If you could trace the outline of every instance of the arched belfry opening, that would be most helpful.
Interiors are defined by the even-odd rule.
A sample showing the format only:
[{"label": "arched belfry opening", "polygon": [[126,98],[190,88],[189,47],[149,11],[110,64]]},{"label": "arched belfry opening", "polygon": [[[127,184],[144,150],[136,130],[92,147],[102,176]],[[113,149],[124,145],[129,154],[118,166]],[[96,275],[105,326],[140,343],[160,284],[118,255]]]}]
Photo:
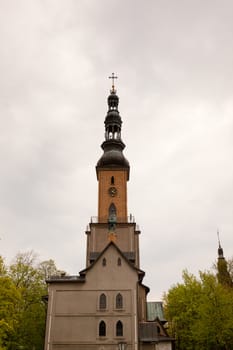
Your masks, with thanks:
[{"label": "arched belfry opening", "polygon": [[115,231],[115,228],[117,220],[117,212],[116,207],[114,203],[111,203],[109,207],[108,218],[109,230],[111,231]]},{"label": "arched belfry opening", "polygon": [[117,214],[116,207],[114,203],[110,203],[112,204],[109,206],[109,218],[114,218],[112,217],[116,218]]}]

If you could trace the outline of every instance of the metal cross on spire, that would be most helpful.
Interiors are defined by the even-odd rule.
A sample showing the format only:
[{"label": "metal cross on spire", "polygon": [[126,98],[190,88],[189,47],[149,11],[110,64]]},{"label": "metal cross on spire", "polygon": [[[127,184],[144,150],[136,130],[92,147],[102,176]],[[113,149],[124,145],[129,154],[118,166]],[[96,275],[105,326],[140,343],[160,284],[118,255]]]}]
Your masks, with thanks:
[{"label": "metal cross on spire", "polygon": [[109,76],[109,79],[112,79],[112,92],[116,92],[115,91],[114,79],[117,79],[118,77],[114,75],[116,74],[112,73],[112,76]]}]

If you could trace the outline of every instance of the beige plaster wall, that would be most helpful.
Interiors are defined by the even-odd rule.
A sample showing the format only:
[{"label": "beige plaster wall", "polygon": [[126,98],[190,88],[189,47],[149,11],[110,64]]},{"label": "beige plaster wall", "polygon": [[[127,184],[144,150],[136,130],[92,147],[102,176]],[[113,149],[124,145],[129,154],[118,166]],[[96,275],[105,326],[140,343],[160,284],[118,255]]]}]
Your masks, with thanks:
[{"label": "beige plaster wall", "polygon": [[[136,229],[134,224],[120,224],[116,226],[114,238],[114,242],[119,248],[123,252],[135,252],[136,256],[136,266],[138,266],[139,262],[138,232],[134,230]],[[108,224],[92,224],[91,227],[90,232],[87,236],[87,255],[89,256],[90,252],[101,252],[109,243],[111,238],[109,234]]]},{"label": "beige plaster wall", "polygon": [[[74,349],[99,349],[99,346],[104,346],[104,350],[116,349],[116,345],[121,341],[127,342],[128,346],[127,350],[135,347],[135,340],[137,337],[135,324],[137,324],[136,314],[137,310],[137,286],[138,276],[136,271],[122,258],[122,263],[119,267],[117,262],[120,255],[115,247],[111,245],[105,253],[103,257],[97,261],[95,265],[86,272],[86,283],[51,283],[49,286],[49,302],[47,326],[46,347],[47,350],[59,349],[72,347]],[[107,307],[104,311],[99,309],[99,296],[103,291],[107,297]],[[115,301],[118,291],[123,295],[123,309],[115,309]],[[106,337],[99,337],[99,324],[101,320],[105,321],[107,327]],[[120,319],[124,326],[123,337],[116,337],[116,323]],[[102,258],[106,258],[106,266],[102,266]]]}]

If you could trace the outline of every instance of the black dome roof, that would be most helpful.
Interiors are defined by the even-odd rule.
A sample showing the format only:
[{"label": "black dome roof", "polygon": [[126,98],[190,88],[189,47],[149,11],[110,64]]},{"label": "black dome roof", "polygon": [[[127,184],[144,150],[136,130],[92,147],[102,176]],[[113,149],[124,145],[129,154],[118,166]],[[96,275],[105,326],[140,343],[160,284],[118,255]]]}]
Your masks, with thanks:
[{"label": "black dome roof", "polygon": [[115,149],[111,149],[107,151],[106,151],[99,160],[97,164],[97,167],[103,168],[104,167],[116,167],[129,168],[129,163],[127,159],[126,159],[121,151]]},{"label": "black dome roof", "polygon": [[121,117],[119,113],[118,108],[119,99],[113,85],[113,89],[108,97],[108,111],[105,120],[105,140],[101,146],[104,152],[98,162],[96,166],[97,176],[98,178],[98,170],[105,168],[113,168],[126,169],[128,178],[129,180],[129,174],[130,166],[128,160],[124,157],[123,150],[125,146],[121,138],[121,128],[122,122]]},{"label": "black dome roof", "polygon": [[97,164],[96,167],[97,170],[101,168],[124,168],[128,170],[128,179],[129,177],[129,170],[130,166],[128,161],[124,156],[123,152],[121,151],[123,150],[125,146],[123,142],[121,141],[110,140],[103,142],[102,147],[104,151],[103,155],[102,155]]},{"label": "black dome roof", "polygon": [[105,125],[112,124],[119,124],[117,125],[121,126],[122,122],[119,112],[116,110],[110,110],[110,112],[109,110],[105,119]]},{"label": "black dome roof", "polygon": [[111,91],[111,93],[108,97],[107,103],[108,102],[109,109],[114,108],[118,109],[117,108],[119,103],[119,98],[116,94],[115,91]]}]

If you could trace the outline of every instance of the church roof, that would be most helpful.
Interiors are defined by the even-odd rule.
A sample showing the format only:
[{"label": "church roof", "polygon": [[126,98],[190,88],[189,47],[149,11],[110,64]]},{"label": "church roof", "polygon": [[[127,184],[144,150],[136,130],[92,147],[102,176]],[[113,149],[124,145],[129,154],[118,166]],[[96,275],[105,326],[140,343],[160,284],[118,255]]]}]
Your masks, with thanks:
[{"label": "church roof", "polygon": [[46,279],[46,283],[77,283],[81,283],[85,282],[85,278],[82,277],[77,275],[53,275]]},{"label": "church roof", "polygon": [[165,342],[174,340],[174,338],[169,337],[169,336],[166,330],[158,318],[155,321],[151,322],[143,322],[139,323],[139,340],[142,342],[150,342],[148,343],[157,342]]},{"label": "church roof", "polygon": [[155,301],[151,302],[147,302],[147,320],[150,321],[154,321],[157,317],[159,318],[161,322],[166,322],[164,315],[163,306],[162,302],[160,301],[154,302]]}]

